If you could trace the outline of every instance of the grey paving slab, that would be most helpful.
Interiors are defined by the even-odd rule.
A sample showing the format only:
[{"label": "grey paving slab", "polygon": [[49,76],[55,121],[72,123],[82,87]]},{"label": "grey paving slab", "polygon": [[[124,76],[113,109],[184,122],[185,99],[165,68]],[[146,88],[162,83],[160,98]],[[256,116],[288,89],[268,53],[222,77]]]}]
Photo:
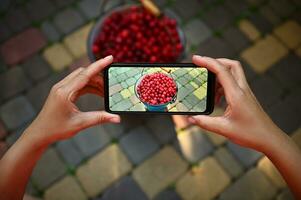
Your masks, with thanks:
[{"label": "grey paving slab", "polygon": [[242,166],[225,147],[222,147],[220,148],[214,152],[214,155],[217,160],[228,173],[229,174],[230,174],[232,178],[236,178],[240,176],[243,172],[243,168]]},{"label": "grey paving slab", "polygon": [[87,19],[91,19],[95,18],[100,14],[101,8],[101,4],[100,0],[83,0],[78,3],[79,7],[79,9]]},{"label": "grey paving slab", "polygon": [[56,7],[58,8],[62,8],[67,6],[70,5],[76,1],[74,0],[52,0]]},{"label": "grey paving slab", "polygon": [[294,12],[296,8],[293,4],[288,1],[284,0],[278,0],[274,2],[273,1],[269,1],[268,5],[275,11],[275,13],[283,18],[287,17]]},{"label": "grey paving slab", "polygon": [[238,53],[249,46],[250,45],[250,41],[249,40],[246,36],[246,35],[241,32],[238,28],[234,27],[230,27],[230,28],[226,30],[223,34],[223,38],[231,45],[234,50],[235,48],[236,53]]},{"label": "grey paving slab", "polygon": [[273,30],[273,25],[264,17],[263,17],[261,13],[257,13],[252,15],[249,17],[250,22],[255,25],[255,26],[260,32],[265,34],[271,32],[272,28]]},{"label": "grey paving slab", "polygon": [[12,32],[5,22],[3,21],[1,21],[0,24],[0,42],[1,42],[5,40],[11,36]]},{"label": "grey paving slab", "polygon": [[209,27],[203,22],[199,19],[195,19],[190,21],[185,25],[184,29],[187,41],[192,45],[198,45],[210,37],[212,33]]},{"label": "grey paving slab", "polygon": [[[194,94],[191,94],[186,97],[185,98],[185,99],[192,107],[198,104],[200,101]],[[187,104],[185,103],[184,103],[185,105]]]},{"label": "grey paving slab", "polygon": [[76,104],[82,112],[83,111],[94,111],[103,110],[104,108],[104,99],[99,96],[91,94],[87,94],[83,96],[82,96],[77,100]]},{"label": "grey paving slab", "polygon": [[106,145],[110,143],[111,139],[109,134],[107,133],[103,127],[99,125],[100,126],[96,126],[83,130],[78,134],[74,137],[74,141],[82,153],[85,157],[90,156],[94,154],[105,147]]},{"label": "grey paving slab", "polygon": [[275,196],[276,192],[276,189],[272,184],[261,171],[255,168],[254,168],[250,170],[233,184],[227,188],[225,190],[221,195],[219,199],[222,200],[238,200],[242,199],[249,200],[258,200],[271,199]]},{"label": "grey paving slab", "polygon": [[300,86],[301,81],[301,74],[297,72],[300,68],[301,64],[301,59],[295,55],[294,54],[290,54],[284,58],[277,63],[269,70],[276,79],[280,81],[283,86],[287,88],[293,88],[297,86]]},{"label": "grey paving slab", "polygon": [[248,9],[249,6],[247,2],[246,1],[236,0],[228,0],[223,3],[225,3],[225,7],[232,13],[236,16],[237,16],[244,12]]},{"label": "grey paving slab", "polygon": [[278,25],[281,21],[281,19],[279,15],[277,15],[271,7],[267,5],[263,6],[261,6],[259,11],[261,15],[265,17],[270,23],[274,25]]},{"label": "grey paving slab", "polygon": [[59,32],[55,26],[49,21],[44,21],[41,25],[41,29],[44,34],[48,40],[48,41],[53,42],[55,42],[59,40],[61,36]]},{"label": "grey paving slab", "polygon": [[282,94],[283,92],[283,88],[278,86],[280,85],[278,84],[277,86],[277,82],[268,76],[266,75],[264,76],[262,76],[252,82],[251,87],[254,93],[258,100],[265,109],[269,108],[272,105],[276,103]]},{"label": "grey paving slab", "polygon": [[256,163],[258,159],[262,157],[262,155],[261,153],[251,149],[240,146],[231,142],[227,142],[227,145],[226,145],[228,149],[233,155],[236,159],[240,161],[244,167],[248,168],[255,164]]},{"label": "grey paving slab", "polygon": [[153,116],[151,119],[147,120],[146,125],[148,126],[152,133],[155,137],[160,143],[161,144],[165,144],[170,142],[176,138],[176,134],[173,121],[172,120],[170,116],[166,116],[161,115],[157,116]]},{"label": "grey paving slab", "polygon": [[221,30],[233,23],[234,17],[231,12],[228,11],[225,7],[220,5],[220,6],[214,8],[204,14],[204,18],[203,18],[205,23],[208,24],[209,27],[214,30]]},{"label": "grey paving slab", "polygon": [[[201,12],[202,6],[203,5],[201,2],[193,0],[188,3],[186,1],[180,0],[175,0],[175,1],[172,6],[173,9],[178,13],[181,18],[185,21],[197,15]],[[188,11],[190,12],[187,12]]]},{"label": "grey paving slab", "polygon": [[242,67],[244,71],[244,73],[246,77],[249,84],[251,84],[255,78],[256,79],[258,76],[258,75],[248,63],[241,58],[236,58],[236,60],[238,60],[241,64]]},{"label": "grey paving slab", "polygon": [[14,96],[15,95],[22,92],[31,86],[31,82],[26,75],[21,67],[16,66],[16,67],[11,68],[5,72],[1,74],[0,75],[1,90],[0,93],[0,100],[4,100]]},{"label": "grey paving slab", "polygon": [[5,125],[8,129],[9,130],[14,130],[18,128],[33,119],[36,114],[36,113],[34,109],[27,99],[23,96],[19,96],[15,98],[4,104],[0,107],[0,116]]},{"label": "grey paving slab", "polygon": [[128,134],[121,138],[120,143],[120,145],[124,151],[131,161],[135,164],[139,164],[154,153],[159,149],[159,145],[149,132],[149,130],[142,126],[139,126],[139,127],[132,129]]},{"label": "grey paving slab", "polygon": [[55,12],[55,6],[54,6],[52,1],[48,0],[42,0],[44,1],[38,0],[30,0],[26,5],[26,9],[29,16],[33,21],[40,21],[44,19],[49,16]]},{"label": "grey paving slab", "polygon": [[133,106],[130,100],[131,99],[125,99],[116,104],[112,106],[111,110],[121,111],[125,111],[127,110]]},{"label": "grey paving slab", "polygon": [[153,199],[156,200],[181,200],[181,197],[173,190],[166,190],[161,192]]},{"label": "grey paving slab", "polygon": [[203,42],[199,45],[198,54],[203,56],[207,56],[215,58],[222,58],[220,57],[232,58],[235,54],[235,50],[225,41],[220,38],[216,37],[212,37],[207,40]]},{"label": "grey paving slab", "polygon": [[297,88],[296,88],[288,94],[286,96],[284,100],[282,101],[284,101],[286,105],[290,105],[295,109],[299,112],[297,113],[301,113],[301,103],[300,105],[301,99],[301,87]]},{"label": "grey paving slab", "polygon": [[66,168],[63,162],[60,158],[58,154],[55,149],[51,148],[50,148],[43,154],[41,158],[37,163],[34,169],[31,177],[33,182],[39,188],[37,189],[43,190],[45,189],[60,178],[66,173]]},{"label": "grey paving slab", "polygon": [[61,33],[66,34],[70,33],[82,25],[83,25],[84,21],[82,17],[78,11],[74,9],[71,8],[67,8],[59,13],[55,16],[53,22],[56,27]]},{"label": "grey paving slab", "polygon": [[63,158],[67,164],[73,167],[77,167],[84,158],[84,156],[82,153],[76,145],[72,138],[67,140],[61,141],[56,144],[56,148],[59,153]]},{"label": "grey paving slab", "polygon": [[146,200],[148,199],[146,195],[132,177],[128,176],[126,176],[119,181],[108,189],[103,195],[101,199],[104,200],[132,200],[137,199],[142,200]]},{"label": "grey paving slab", "polygon": [[103,126],[106,131],[110,134],[112,138],[118,138],[122,136],[125,132],[125,128],[122,123],[118,124],[104,124]]},{"label": "grey paving slab", "polygon": [[29,77],[34,81],[38,81],[43,79],[47,77],[51,72],[51,70],[49,66],[45,60],[44,61],[43,57],[38,54],[37,54],[26,60],[22,65],[24,71],[28,77]]},{"label": "grey paving slab", "polygon": [[286,188],[282,191],[281,192],[277,197],[276,200],[293,200],[295,199],[293,195],[289,189],[287,188]]},{"label": "grey paving slab", "polygon": [[22,8],[17,8],[10,11],[9,15],[6,16],[4,20],[11,30],[15,32],[18,32],[26,28],[30,25],[30,21],[28,16],[24,9]]}]

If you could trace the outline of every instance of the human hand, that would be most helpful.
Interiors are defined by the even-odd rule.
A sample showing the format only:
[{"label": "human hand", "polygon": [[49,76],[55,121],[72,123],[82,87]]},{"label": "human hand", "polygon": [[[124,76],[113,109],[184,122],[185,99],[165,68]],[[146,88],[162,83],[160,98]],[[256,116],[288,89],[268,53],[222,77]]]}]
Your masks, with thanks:
[{"label": "human hand", "polygon": [[253,148],[259,151],[263,152],[269,141],[272,141],[273,134],[277,134],[281,131],[272,121],[262,108],[250,88],[245,77],[241,64],[237,61],[227,59],[223,58],[219,59],[215,59],[207,57],[193,56],[193,63],[199,66],[205,67],[217,75],[217,99],[224,94],[227,102],[227,107],[223,115],[215,117],[202,115],[194,116],[188,118],[190,122],[198,125],[202,128],[217,133],[226,137],[232,141],[243,146]]},{"label": "human hand", "polygon": [[94,125],[106,123],[119,123],[121,118],[117,115],[111,114],[104,111],[81,112],[75,104],[75,103],[79,96],[88,93],[93,93],[103,97],[103,79],[99,73],[107,66],[112,63],[113,59],[112,55],[93,63],[86,68],[79,68],[70,74],[62,80],[53,86],[47,99],[40,113],[28,129],[34,129],[34,131],[30,131],[28,132],[39,133],[35,136],[42,142],[49,144],[58,140],[65,139],[71,137],[79,131]]}]

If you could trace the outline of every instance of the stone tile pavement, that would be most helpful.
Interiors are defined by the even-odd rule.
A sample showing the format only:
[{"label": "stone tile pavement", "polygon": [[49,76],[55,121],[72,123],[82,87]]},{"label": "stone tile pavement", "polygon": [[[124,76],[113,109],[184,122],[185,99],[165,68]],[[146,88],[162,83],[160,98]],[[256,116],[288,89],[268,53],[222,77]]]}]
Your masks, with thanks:
[{"label": "stone tile pavement", "polygon": [[[183,199],[293,199],[285,183],[271,162],[262,154],[239,146],[216,134],[191,126],[184,118],[178,117],[140,115],[142,116],[122,116],[122,123],[118,125],[105,125],[84,130],[74,138],[54,144],[42,157],[35,168],[27,187],[28,199],[92,199],[110,200],[115,199],[154,199],[158,200]],[[264,108],[275,122],[301,146],[301,69],[301,33],[300,0],[154,0],[163,9],[171,9],[178,15],[187,40],[185,61],[190,63],[190,55],[195,53],[208,56],[233,58],[241,61],[251,87]],[[89,32],[99,15],[100,0],[2,0],[0,7],[0,157],[16,140],[40,110],[52,85],[77,67],[88,65],[86,42]],[[142,106],[134,96],[134,85],[140,71],[122,72],[112,83],[112,89],[121,93],[112,94],[112,100],[119,106],[126,109]],[[180,95],[176,106],[169,109],[176,109],[178,105],[192,111],[201,99],[192,92],[195,85],[187,82],[181,77],[194,76],[193,72],[181,71],[174,72],[181,87],[186,87],[189,93]],[[77,104],[83,111],[103,108],[103,100],[90,94],[81,98]],[[122,3],[122,0],[111,0],[105,10]],[[213,115],[217,115],[224,111],[217,106]],[[135,1],[126,0],[127,4]]]}]

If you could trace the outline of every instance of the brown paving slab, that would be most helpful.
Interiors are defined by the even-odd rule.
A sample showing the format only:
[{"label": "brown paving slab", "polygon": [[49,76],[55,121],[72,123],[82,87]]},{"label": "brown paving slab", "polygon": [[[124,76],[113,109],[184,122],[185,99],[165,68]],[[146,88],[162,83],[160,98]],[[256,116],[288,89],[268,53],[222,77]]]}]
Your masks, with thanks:
[{"label": "brown paving slab", "polygon": [[254,41],[260,38],[261,35],[259,31],[255,26],[255,25],[250,22],[249,20],[244,19],[239,22],[239,28],[250,40]]},{"label": "brown paving slab", "polygon": [[77,59],[70,65],[69,69],[72,71],[73,71],[78,68],[81,67],[86,67],[90,65],[91,63],[87,55],[82,56],[81,58]]},{"label": "brown paving slab", "polygon": [[292,49],[296,49],[301,43],[301,27],[296,21],[290,20],[284,23],[276,28],[275,27],[274,33],[288,48]]},{"label": "brown paving slab", "polygon": [[184,199],[207,200],[213,199],[221,192],[230,184],[230,177],[223,169],[215,159],[211,157],[209,157],[204,160],[200,162],[199,166],[194,167],[183,176],[179,180],[176,184],[176,190],[179,195]]},{"label": "brown paving slab", "polygon": [[242,52],[241,57],[258,73],[263,73],[268,69],[274,64],[288,54],[288,49],[278,40],[273,36],[269,35],[264,38],[258,41],[252,46],[248,48]]},{"label": "brown paving slab", "polygon": [[40,30],[39,30],[35,28],[30,28],[26,30],[8,40],[1,46],[0,51],[5,63],[9,65],[17,64],[18,63],[24,60],[40,50],[41,49],[46,45],[46,41],[45,37]]},{"label": "brown paving slab", "polygon": [[296,52],[296,53],[301,59],[301,46],[297,48],[295,52]]}]

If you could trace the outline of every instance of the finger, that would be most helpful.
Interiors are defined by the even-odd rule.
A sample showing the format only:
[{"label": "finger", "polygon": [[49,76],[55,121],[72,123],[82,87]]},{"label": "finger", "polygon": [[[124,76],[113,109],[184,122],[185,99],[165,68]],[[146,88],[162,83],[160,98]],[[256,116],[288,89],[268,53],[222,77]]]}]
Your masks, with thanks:
[{"label": "finger", "polygon": [[96,125],[107,123],[119,123],[120,121],[120,116],[115,114],[111,114],[104,111],[92,111],[90,112],[83,112],[79,114],[79,120],[80,128],[85,128],[90,127]]},{"label": "finger", "polygon": [[70,90],[78,90],[82,88],[89,82],[92,77],[96,76],[106,67],[111,64],[113,60],[113,56],[108,56],[104,58],[97,61],[93,63],[78,74],[78,76],[73,78],[73,79],[69,86]]},{"label": "finger", "polygon": [[236,93],[237,95],[237,91],[239,88],[231,73],[229,72],[228,68],[222,65],[221,63],[214,59],[207,57],[203,57],[196,55],[194,55],[192,59],[194,63],[195,64],[199,66],[205,67],[210,71],[216,74],[217,77],[220,83],[223,87],[225,91],[226,98],[230,100],[230,98],[231,100]]},{"label": "finger", "polygon": [[198,116],[193,116],[188,118],[189,122],[193,124],[195,124],[206,130],[220,134],[226,136],[223,130],[225,127],[224,123],[225,123],[223,118],[221,117],[213,117],[205,115],[196,115]]},{"label": "finger", "polygon": [[240,87],[245,87],[247,80],[246,80],[244,72],[239,62],[234,60],[232,60],[225,58],[220,58],[216,60],[220,61],[223,64],[229,67],[231,70]]}]

